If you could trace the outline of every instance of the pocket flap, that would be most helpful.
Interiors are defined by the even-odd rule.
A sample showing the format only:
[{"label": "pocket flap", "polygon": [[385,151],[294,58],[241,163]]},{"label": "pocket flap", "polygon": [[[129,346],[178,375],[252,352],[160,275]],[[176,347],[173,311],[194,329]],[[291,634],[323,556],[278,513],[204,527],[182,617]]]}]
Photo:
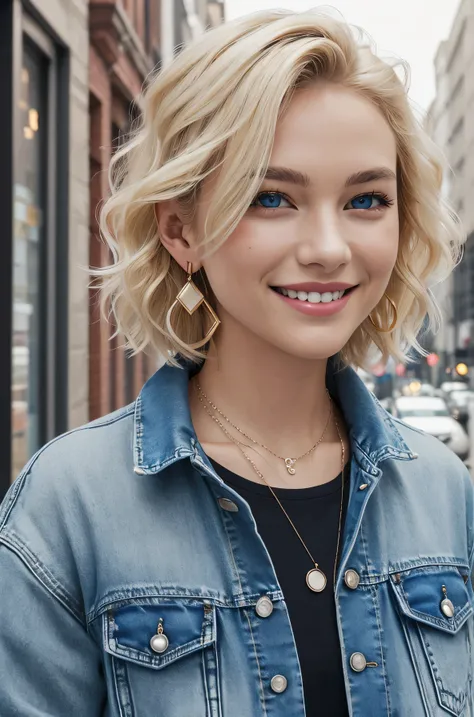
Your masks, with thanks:
[{"label": "pocket flap", "polygon": [[[397,573],[391,576],[391,583],[401,611],[408,617],[435,628],[454,634],[458,631],[473,612],[473,608],[469,592],[463,575],[458,568],[451,566],[435,566],[431,565]],[[445,597],[450,600],[454,608],[454,614],[451,618],[441,610],[441,603]],[[446,595],[443,591],[444,585],[446,589]],[[466,567],[466,576],[468,572]]]},{"label": "pocket flap", "polygon": [[[156,669],[160,669],[184,656],[213,644],[215,640],[215,630],[214,609],[212,605],[207,603],[191,603],[163,601],[157,604],[140,604],[136,602],[119,607],[109,607],[103,615],[103,635],[104,649],[111,654]],[[166,650],[160,653],[155,652],[149,642],[157,633],[160,618],[162,620],[163,632],[169,642]]]}]

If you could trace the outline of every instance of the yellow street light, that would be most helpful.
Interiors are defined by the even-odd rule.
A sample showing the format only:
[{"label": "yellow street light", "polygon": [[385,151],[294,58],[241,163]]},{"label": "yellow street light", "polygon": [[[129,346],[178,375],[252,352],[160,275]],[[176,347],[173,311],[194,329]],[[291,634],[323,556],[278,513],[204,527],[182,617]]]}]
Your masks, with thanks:
[{"label": "yellow street light", "polygon": [[456,365],[456,372],[461,376],[465,376],[467,375],[469,371],[468,367],[465,363],[461,362]]}]

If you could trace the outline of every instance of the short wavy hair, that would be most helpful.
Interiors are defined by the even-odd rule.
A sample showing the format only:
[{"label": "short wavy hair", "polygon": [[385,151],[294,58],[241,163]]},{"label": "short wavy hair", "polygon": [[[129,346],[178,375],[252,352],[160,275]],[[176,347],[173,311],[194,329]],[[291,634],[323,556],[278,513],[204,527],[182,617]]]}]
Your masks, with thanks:
[{"label": "short wavy hair", "polygon": [[[393,131],[397,144],[400,235],[398,255],[387,291],[399,310],[397,325],[392,333],[378,333],[367,317],[339,353],[344,363],[363,367],[374,343],[384,358],[406,359],[411,348],[424,353],[416,338],[422,326],[437,327],[441,317],[430,287],[447,277],[460,258],[463,239],[460,223],[442,197],[443,158],[413,113],[407,95],[406,65],[380,59],[360,32],[331,16],[314,10],[309,12],[273,11],[258,12],[212,29],[184,49],[169,65],[150,78],[139,102],[142,110],[137,127],[112,160],[109,177],[112,192],[100,211],[100,229],[113,254],[113,265],[94,271],[102,285],[102,307],[108,317],[112,314],[117,328],[133,352],[147,351],[173,360],[176,353],[198,361],[206,354],[188,347],[206,333],[206,318],[200,309],[190,316],[182,310],[174,328],[183,341],[179,346],[166,330],[166,315],[187,275],[161,243],[153,205],[176,197],[188,221],[192,221],[203,181],[217,171],[221,172],[200,242],[212,253],[236,228],[257,193],[270,160],[277,122],[285,111],[295,91],[319,80],[334,82],[358,92],[378,108]],[[383,327],[391,323],[390,305],[383,298],[372,313]],[[202,275],[196,281],[212,305],[215,300]]]}]

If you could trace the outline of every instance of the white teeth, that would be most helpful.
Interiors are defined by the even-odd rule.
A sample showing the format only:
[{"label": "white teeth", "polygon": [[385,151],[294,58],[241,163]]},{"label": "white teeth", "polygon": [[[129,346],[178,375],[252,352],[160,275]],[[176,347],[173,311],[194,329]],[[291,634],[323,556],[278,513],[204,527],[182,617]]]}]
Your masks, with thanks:
[{"label": "white teeth", "polygon": [[303,301],[307,301],[310,303],[329,303],[332,301],[342,298],[346,292],[346,290],[342,290],[338,291],[321,293],[315,292],[297,291],[292,289],[278,288],[277,291],[283,295],[293,299],[297,299]]}]

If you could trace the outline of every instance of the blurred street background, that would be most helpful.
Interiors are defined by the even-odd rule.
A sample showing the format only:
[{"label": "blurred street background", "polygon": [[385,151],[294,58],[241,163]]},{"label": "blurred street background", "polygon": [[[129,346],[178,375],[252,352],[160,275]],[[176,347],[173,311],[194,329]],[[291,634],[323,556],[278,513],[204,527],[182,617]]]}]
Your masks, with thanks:
[{"label": "blurred street background", "polygon": [[[97,209],[107,192],[107,170],[110,159],[137,116],[136,98],[145,79],[154,68],[166,65],[188,42],[208,28],[255,10],[284,7],[300,12],[319,3],[307,0],[24,0],[0,0],[0,83],[3,105],[0,114],[0,209],[3,251],[0,266],[0,302],[2,321],[0,360],[0,498],[34,452],[52,437],[131,402],[156,366],[149,358],[128,358],[120,339],[110,339],[114,329],[99,318],[96,293],[89,288],[88,268],[110,262],[109,250],[99,239],[96,219]],[[434,289],[444,313],[444,326],[437,335],[425,332],[419,338],[428,355],[414,363],[381,365],[377,362],[361,376],[390,412],[438,437],[470,465],[474,430],[474,420],[469,421],[474,385],[474,200],[474,93],[474,0],[357,0],[332,0],[324,9],[364,28],[375,40],[380,56],[404,58],[412,67],[410,95],[415,111],[446,155],[450,168],[444,178],[444,192],[465,226],[468,237],[464,257],[451,279]]]}]

